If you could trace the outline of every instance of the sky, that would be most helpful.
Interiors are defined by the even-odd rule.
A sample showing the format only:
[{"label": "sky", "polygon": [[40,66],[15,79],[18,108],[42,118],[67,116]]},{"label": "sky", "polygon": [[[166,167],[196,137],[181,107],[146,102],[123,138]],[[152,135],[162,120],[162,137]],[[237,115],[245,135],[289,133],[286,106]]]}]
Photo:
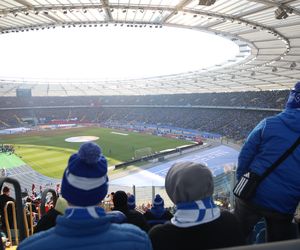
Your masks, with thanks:
[{"label": "sky", "polygon": [[0,77],[56,79],[99,79],[104,80],[138,78],[181,73],[200,69],[219,64],[235,57],[239,51],[238,46],[229,40],[207,33],[185,29],[162,27],[164,28],[136,27],[119,27],[110,26],[106,27],[64,28],[49,29],[34,31],[4,34],[0,36]]}]

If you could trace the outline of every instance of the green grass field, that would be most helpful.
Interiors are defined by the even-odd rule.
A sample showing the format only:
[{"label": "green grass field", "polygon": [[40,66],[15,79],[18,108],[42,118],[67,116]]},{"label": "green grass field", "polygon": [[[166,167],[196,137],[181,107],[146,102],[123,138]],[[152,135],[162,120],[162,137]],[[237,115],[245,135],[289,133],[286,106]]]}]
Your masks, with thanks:
[{"label": "green grass field", "polygon": [[[132,159],[136,150],[139,149],[149,147],[158,152],[162,150],[173,148],[184,145],[191,144],[191,142],[154,136],[146,134],[142,134],[131,132],[127,132],[103,128],[77,128],[75,129],[67,129],[42,132],[32,132],[28,134],[3,136],[0,137],[0,144],[15,144],[16,154],[26,163],[34,169],[39,172],[50,177],[61,178],[63,170],[65,169],[69,156],[73,153],[77,151],[79,147],[82,143],[74,143],[66,142],[65,139],[78,136],[96,136],[100,138],[95,142],[101,146],[104,155],[108,158],[109,166]],[[114,132],[127,133],[127,136],[111,133]]]},{"label": "green grass field", "polygon": [[14,154],[0,153],[0,168],[5,168],[7,169],[23,165],[25,164],[19,157]]}]

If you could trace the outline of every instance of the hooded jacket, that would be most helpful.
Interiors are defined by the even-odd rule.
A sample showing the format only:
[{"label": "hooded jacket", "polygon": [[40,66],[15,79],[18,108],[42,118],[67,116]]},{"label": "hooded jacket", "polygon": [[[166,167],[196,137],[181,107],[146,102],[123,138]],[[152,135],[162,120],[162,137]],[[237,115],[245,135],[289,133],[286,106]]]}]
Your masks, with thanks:
[{"label": "hooded jacket", "polygon": [[[287,109],[275,116],[264,119],[255,127],[248,137],[241,151],[238,159],[237,178],[239,180],[243,174],[249,171],[262,175],[266,169],[272,165],[288,148],[292,146],[300,135],[300,109]],[[289,157],[282,163],[268,176],[262,181],[258,188],[255,196],[251,202],[265,208],[278,212],[289,214],[293,214],[300,200],[300,144]]]},{"label": "hooded jacket", "polygon": [[97,207],[89,207],[87,208],[71,208],[67,209],[64,216],[58,216],[56,222],[56,226],[46,231],[43,231],[32,236],[24,240],[17,248],[21,250],[26,250],[45,249],[43,250],[54,249],[75,250],[80,249],[89,250],[104,249],[117,250],[121,249],[150,250],[152,249],[151,243],[146,233],[133,225],[127,224],[117,224],[113,222],[120,222],[117,214],[106,214],[102,208]]}]

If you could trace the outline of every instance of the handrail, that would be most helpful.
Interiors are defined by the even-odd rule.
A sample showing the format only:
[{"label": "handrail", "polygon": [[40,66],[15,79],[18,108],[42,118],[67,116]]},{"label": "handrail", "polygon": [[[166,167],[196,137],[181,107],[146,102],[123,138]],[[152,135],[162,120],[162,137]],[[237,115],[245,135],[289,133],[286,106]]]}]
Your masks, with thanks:
[{"label": "handrail", "polygon": [[[32,208],[32,204],[31,202],[27,202],[24,207],[23,212],[24,221],[26,236],[28,237],[33,234],[33,218],[32,213],[33,215]],[[28,226],[27,212],[27,208],[29,208],[29,213],[30,213],[29,217],[30,221]],[[29,227],[30,225],[30,230],[29,232]]]},{"label": "handrail", "polygon": [[14,201],[7,201],[4,208],[4,213],[6,229],[8,237],[9,240],[12,245],[12,243],[11,226],[9,222],[8,216],[8,212],[7,210],[9,205],[11,205],[12,209],[13,222],[15,233],[15,237],[16,245],[20,244],[19,243],[18,230],[17,226],[16,211],[15,205]]}]

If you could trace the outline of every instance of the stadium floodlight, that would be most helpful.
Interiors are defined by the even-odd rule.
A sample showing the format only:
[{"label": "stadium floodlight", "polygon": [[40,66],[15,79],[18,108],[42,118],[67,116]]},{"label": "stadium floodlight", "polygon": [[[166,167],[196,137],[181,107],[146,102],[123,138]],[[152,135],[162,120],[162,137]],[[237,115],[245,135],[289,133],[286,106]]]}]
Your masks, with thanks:
[{"label": "stadium floodlight", "polygon": [[199,0],[199,5],[209,6],[213,5],[216,1],[217,0]]},{"label": "stadium floodlight", "polygon": [[290,68],[291,70],[295,69],[297,65],[296,62],[292,62],[290,66]]},{"label": "stadium floodlight", "polygon": [[287,12],[286,11],[286,10],[281,7],[280,7],[276,9],[275,12],[275,18],[278,19],[286,19],[288,16]]}]

